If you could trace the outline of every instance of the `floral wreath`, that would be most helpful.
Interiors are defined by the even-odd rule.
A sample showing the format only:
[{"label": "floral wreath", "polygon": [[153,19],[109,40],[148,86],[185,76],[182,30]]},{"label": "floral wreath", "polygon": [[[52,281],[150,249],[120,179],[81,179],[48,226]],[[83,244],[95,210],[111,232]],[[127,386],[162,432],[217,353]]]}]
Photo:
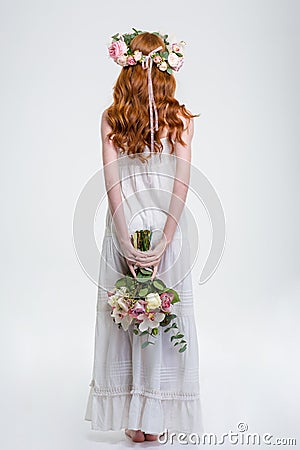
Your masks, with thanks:
[{"label": "floral wreath", "polygon": [[[112,41],[108,48],[109,56],[119,65],[123,67],[129,66],[133,66],[139,63],[144,64],[147,58],[147,55],[143,55],[142,51],[136,50],[133,52],[130,47],[131,42],[135,37],[144,32],[133,28],[132,27],[133,33],[126,33],[121,35],[118,33],[111,37]],[[158,32],[154,32],[151,34],[155,34],[163,39],[166,49],[165,51],[159,51],[151,52],[151,59],[157,66],[160,71],[165,71],[169,74],[173,74],[173,70],[177,71],[182,67],[184,60],[183,49],[186,44],[184,41],[169,43],[168,39],[168,35],[162,35]]]}]

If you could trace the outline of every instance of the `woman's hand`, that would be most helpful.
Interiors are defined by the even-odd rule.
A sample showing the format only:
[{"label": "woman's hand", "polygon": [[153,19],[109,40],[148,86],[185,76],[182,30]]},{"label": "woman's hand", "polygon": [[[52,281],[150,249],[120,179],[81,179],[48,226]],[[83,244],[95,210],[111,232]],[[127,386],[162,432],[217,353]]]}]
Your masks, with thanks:
[{"label": "woman's hand", "polygon": [[140,252],[143,254],[137,256],[136,262],[135,264],[139,267],[149,267],[147,268],[153,267],[153,272],[151,278],[152,282],[155,277],[162,257],[167,247],[167,242],[165,237],[163,236],[158,242],[153,249],[146,251]]},{"label": "woman's hand", "polygon": [[[145,260],[146,259],[146,255],[145,255],[147,252],[136,249],[133,245],[130,239],[126,239],[122,240],[122,238],[119,242],[121,249],[122,254],[125,258],[129,268],[134,278],[136,278],[136,274],[134,269],[134,265],[137,265],[137,261],[141,262]],[[147,263],[145,266],[139,266],[142,267],[147,267]]]}]

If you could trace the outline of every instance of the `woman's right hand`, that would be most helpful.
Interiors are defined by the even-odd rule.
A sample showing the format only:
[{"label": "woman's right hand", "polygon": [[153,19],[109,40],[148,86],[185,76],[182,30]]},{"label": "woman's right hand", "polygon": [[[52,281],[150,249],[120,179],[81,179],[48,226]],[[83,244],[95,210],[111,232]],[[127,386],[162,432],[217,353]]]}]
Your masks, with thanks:
[{"label": "woman's right hand", "polygon": [[[134,278],[136,278],[136,273],[134,269],[134,265],[138,265],[137,263],[141,262],[142,263],[147,258],[146,254],[147,252],[136,249],[133,245],[130,239],[127,239],[123,240],[119,240],[120,248],[121,246],[122,255],[124,256],[128,266]],[[143,267],[147,267],[145,266],[143,265]]]},{"label": "woman's right hand", "polygon": [[136,263],[137,266],[146,268],[147,267],[151,267],[153,268],[153,272],[151,278],[152,282],[155,277],[157,273],[158,267],[165,251],[166,251],[167,245],[167,241],[165,237],[163,236],[156,244],[153,249],[143,252],[142,258],[139,258]]}]

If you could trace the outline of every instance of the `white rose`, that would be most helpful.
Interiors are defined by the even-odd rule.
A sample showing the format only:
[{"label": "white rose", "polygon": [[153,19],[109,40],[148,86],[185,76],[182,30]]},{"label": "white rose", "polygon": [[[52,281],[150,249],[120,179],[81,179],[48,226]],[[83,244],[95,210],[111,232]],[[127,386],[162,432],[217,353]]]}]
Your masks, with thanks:
[{"label": "white rose", "polygon": [[171,52],[168,57],[168,62],[171,67],[177,67],[179,59],[179,57],[173,52]]},{"label": "white rose", "polygon": [[158,293],[151,293],[147,295],[145,299],[147,302],[147,306],[149,310],[152,310],[160,307],[161,305],[161,299]]},{"label": "white rose", "polygon": [[133,56],[134,56],[135,61],[137,61],[137,62],[141,60],[142,56],[142,52],[137,50],[135,51]]},{"label": "white rose", "polygon": [[168,65],[166,61],[162,61],[158,66],[158,68],[162,71],[166,71],[168,67]]},{"label": "white rose", "polygon": [[118,64],[122,66],[126,66],[127,64],[127,56],[123,55],[121,56],[119,56],[116,61],[117,63]]}]

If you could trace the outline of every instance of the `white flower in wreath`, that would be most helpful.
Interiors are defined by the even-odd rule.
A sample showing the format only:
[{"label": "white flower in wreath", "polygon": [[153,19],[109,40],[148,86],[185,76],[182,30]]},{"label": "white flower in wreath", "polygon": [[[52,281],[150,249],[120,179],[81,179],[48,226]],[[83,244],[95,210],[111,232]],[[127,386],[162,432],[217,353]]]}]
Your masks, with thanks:
[{"label": "white flower in wreath", "polygon": [[162,61],[158,66],[159,70],[164,71],[166,71],[168,67],[168,63],[166,61]]},{"label": "white flower in wreath", "polygon": [[118,64],[124,67],[125,66],[127,66],[127,57],[126,55],[123,55],[119,56],[116,60],[117,64]]},{"label": "white flower in wreath", "polygon": [[177,67],[179,61],[179,57],[173,52],[169,53],[168,57],[168,61],[169,65],[173,68]]},{"label": "white flower in wreath", "polygon": [[134,53],[134,56],[133,54],[135,61],[139,62],[137,61],[141,61],[143,55],[141,51],[136,50]]},{"label": "white flower in wreath", "polygon": [[171,45],[171,52],[179,53],[183,54],[183,51],[186,44],[184,41],[180,41],[179,43],[175,42]]}]

